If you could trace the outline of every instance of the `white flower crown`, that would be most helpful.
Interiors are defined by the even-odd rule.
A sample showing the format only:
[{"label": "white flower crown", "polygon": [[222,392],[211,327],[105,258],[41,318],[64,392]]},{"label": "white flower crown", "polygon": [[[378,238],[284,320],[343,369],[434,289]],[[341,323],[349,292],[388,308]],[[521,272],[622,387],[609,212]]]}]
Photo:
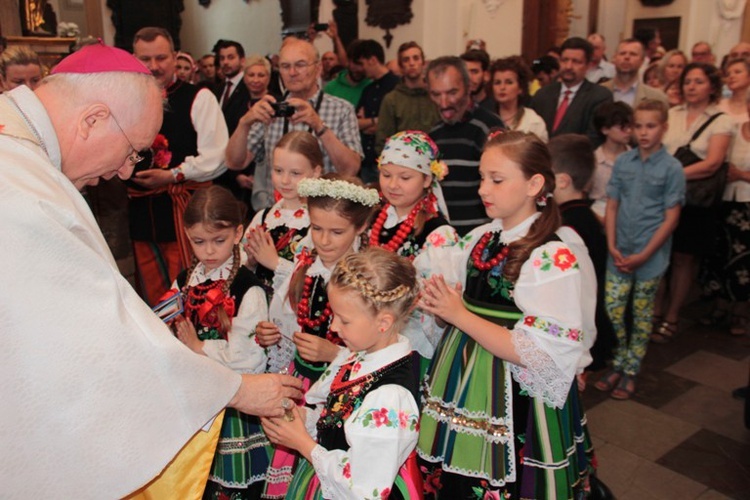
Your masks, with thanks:
[{"label": "white flower crown", "polygon": [[337,199],[345,199],[370,207],[377,205],[380,201],[379,195],[375,189],[370,189],[364,188],[343,180],[315,179],[308,178],[300,181],[297,188],[299,196],[304,197],[321,197],[325,196]]}]

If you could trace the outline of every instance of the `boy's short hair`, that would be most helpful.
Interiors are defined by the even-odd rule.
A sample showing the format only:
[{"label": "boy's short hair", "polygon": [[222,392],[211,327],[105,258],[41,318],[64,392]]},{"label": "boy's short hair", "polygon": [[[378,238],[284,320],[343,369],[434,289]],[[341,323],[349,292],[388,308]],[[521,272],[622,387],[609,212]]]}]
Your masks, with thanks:
[{"label": "boy's short hair", "polygon": [[662,124],[666,123],[668,120],[668,108],[666,104],[661,101],[652,99],[643,99],[636,107],[635,112],[640,111],[655,111],[659,113],[659,119]]},{"label": "boy's short hair", "polygon": [[626,103],[618,101],[619,102],[606,102],[597,107],[594,113],[593,123],[602,141],[606,138],[602,131],[605,128],[610,128],[614,126],[622,126],[632,125],[633,121],[633,109]]},{"label": "boy's short hair", "polygon": [[361,40],[354,48],[351,58],[357,63],[360,59],[368,59],[375,57],[380,64],[385,64],[385,54],[382,45],[377,41],[370,39]]},{"label": "boy's short hair", "polygon": [[548,146],[552,161],[551,165],[554,173],[564,173],[570,176],[575,190],[580,191],[586,190],[592,178],[595,168],[595,157],[591,142],[588,137],[578,134],[561,134],[550,139]]},{"label": "boy's short hair", "polygon": [[477,62],[481,64],[482,71],[488,71],[490,63],[490,58],[489,54],[485,51],[480,49],[471,49],[466,52],[459,57],[466,62]]}]

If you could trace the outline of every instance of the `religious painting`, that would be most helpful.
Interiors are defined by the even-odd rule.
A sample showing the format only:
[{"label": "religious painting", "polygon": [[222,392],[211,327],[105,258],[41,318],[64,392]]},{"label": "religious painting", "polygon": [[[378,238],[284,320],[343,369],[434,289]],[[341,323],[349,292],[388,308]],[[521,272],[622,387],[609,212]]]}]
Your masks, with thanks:
[{"label": "religious painting", "polygon": [[22,27],[22,32],[24,36],[56,36],[56,17],[51,5],[48,4],[47,0],[20,0],[19,5],[20,15]]}]

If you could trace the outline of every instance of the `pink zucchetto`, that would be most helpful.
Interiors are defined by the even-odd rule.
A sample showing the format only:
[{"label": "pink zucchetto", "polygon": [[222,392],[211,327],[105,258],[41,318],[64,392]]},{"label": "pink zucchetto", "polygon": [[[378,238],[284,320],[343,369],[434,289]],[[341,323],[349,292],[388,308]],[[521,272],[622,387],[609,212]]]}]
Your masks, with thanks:
[{"label": "pink zucchetto", "polygon": [[51,74],[70,73],[91,73],[114,72],[124,72],[141,73],[151,75],[150,70],[140,61],[136,57],[122,49],[106,46],[100,39],[99,43],[86,46],[66,57],[52,69]]}]

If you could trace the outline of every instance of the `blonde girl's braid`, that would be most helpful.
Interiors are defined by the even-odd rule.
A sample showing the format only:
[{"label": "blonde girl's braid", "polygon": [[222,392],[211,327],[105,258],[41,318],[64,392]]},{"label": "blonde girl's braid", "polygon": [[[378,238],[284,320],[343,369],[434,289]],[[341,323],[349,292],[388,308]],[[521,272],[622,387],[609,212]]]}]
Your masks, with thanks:
[{"label": "blonde girl's braid", "polygon": [[370,247],[360,252],[347,255],[338,262],[331,275],[328,285],[356,293],[375,315],[382,310],[389,310],[396,318],[396,331],[406,322],[416,301],[419,290],[415,268],[408,259],[378,247]]},{"label": "blonde girl's braid", "polygon": [[405,295],[409,290],[407,286],[401,284],[389,290],[380,290],[374,286],[374,284],[359,272],[351,267],[347,260],[343,260],[340,265],[343,281],[357,289],[362,296],[373,302],[382,304],[392,302],[399,299]]}]

